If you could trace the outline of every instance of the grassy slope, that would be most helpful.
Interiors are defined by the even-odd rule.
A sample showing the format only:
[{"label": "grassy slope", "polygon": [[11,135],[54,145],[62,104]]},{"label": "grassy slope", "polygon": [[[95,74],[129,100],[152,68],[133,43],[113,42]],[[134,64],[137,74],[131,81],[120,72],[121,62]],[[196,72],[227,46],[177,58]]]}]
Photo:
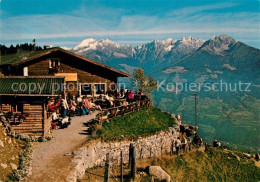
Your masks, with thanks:
[{"label": "grassy slope", "polygon": [[174,125],[174,121],[170,116],[168,113],[165,113],[158,109],[151,107],[149,108],[145,109],[127,115],[123,117],[119,117],[112,119],[107,123],[103,124],[103,128],[97,131],[97,136],[105,140],[119,140],[123,138],[122,135],[126,138],[131,139],[135,139],[139,136],[143,135],[147,135],[155,133],[161,130],[165,130]]},{"label": "grassy slope", "polygon": [[[165,156],[161,158],[148,159],[139,161],[137,166],[140,168],[144,168],[150,165],[158,165],[162,167],[175,181],[189,181],[193,182],[198,181],[260,181],[260,168],[255,166],[255,162],[253,160],[249,160],[242,157],[241,153],[236,152],[225,151],[218,149],[212,149],[206,153],[201,151],[197,152],[195,151],[178,157],[174,156]],[[147,181],[150,177],[143,177],[141,181]],[[240,156],[240,161],[234,156]]]},{"label": "grassy slope", "polygon": [[[145,171],[146,166],[154,165],[161,166],[171,177],[172,181],[181,182],[202,182],[237,181],[259,182],[260,178],[260,168],[255,166],[255,161],[244,158],[242,158],[242,154],[239,152],[230,151],[218,149],[213,149],[206,153],[201,151],[196,152],[195,150],[184,155],[178,157],[175,155],[166,155],[162,157],[156,158],[137,160],[137,171],[136,182],[146,182],[151,180],[151,177],[147,175],[139,175],[141,171]],[[95,181],[103,181],[104,167],[95,167],[97,168],[88,169],[86,174],[83,179],[79,180],[82,182]],[[113,166],[110,181],[113,182],[119,181],[120,175],[120,167],[117,165]],[[131,181],[129,176],[130,172],[126,163],[123,168],[124,170],[124,181]],[[240,162],[236,156],[239,156]]]},{"label": "grassy slope", "polygon": [[7,164],[7,168],[3,169],[0,165],[0,180],[5,181],[9,180],[8,175],[10,175],[12,173],[12,169],[10,165],[11,162],[17,166],[18,166],[18,163],[19,159],[18,154],[21,150],[21,147],[23,142],[19,141],[15,140],[17,139],[12,139],[4,134],[4,129],[0,122],[0,140],[3,142],[4,146],[5,147],[0,146],[0,164]]}]

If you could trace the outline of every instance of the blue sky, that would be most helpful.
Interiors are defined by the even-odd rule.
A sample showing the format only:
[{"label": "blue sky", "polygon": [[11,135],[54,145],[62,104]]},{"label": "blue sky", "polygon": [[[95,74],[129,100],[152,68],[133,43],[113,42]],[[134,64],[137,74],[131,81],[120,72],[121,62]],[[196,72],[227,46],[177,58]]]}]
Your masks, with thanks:
[{"label": "blue sky", "polygon": [[0,0],[0,36],[1,44],[7,45],[26,42],[31,42],[35,37],[38,45],[48,45],[72,47],[80,43],[82,39],[91,38],[102,39],[107,38],[118,43],[135,45],[155,40],[161,40],[169,38],[173,38],[178,39],[189,36],[202,39],[210,39],[215,35],[226,34],[236,39],[254,47],[260,48],[260,0],[250,1],[220,1],[200,0],[196,1],[186,0],[129,0],[92,0],[87,0],[83,1],[75,0]]}]

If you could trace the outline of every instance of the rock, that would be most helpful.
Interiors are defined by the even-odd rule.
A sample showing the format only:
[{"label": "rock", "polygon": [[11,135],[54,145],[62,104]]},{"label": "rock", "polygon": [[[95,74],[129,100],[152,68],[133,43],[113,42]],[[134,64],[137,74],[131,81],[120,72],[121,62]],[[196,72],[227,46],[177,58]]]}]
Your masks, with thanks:
[{"label": "rock", "polygon": [[11,168],[14,170],[18,169],[17,168],[17,165],[16,165],[12,163],[10,163]]},{"label": "rock", "polygon": [[8,140],[8,144],[11,144],[12,143],[12,139],[10,137]]},{"label": "rock", "polygon": [[181,133],[185,133],[187,137],[188,137],[195,134],[198,130],[198,128],[199,127],[186,124],[184,124],[180,126],[180,131]]},{"label": "rock", "polygon": [[4,145],[2,141],[0,139],[0,146],[3,147],[4,147]]},{"label": "rock", "polygon": [[171,180],[171,179],[170,175],[165,172],[160,166],[150,166],[149,169],[149,174],[153,177],[154,177],[160,181],[164,181],[165,180],[166,182],[170,182]]},{"label": "rock", "polygon": [[7,166],[7,164],[1,163],[0,165],[4,170]]},{"label": "rock", "polygon": [[73,154],[69,152],[70,153],[66,153],[62,156],[71,156]]},{"label": "rock", "polygon": [[236,155],[236,159],[239,161],[240,161],[240,157]]},{"label": "rock", "polygon": [[245,153],[243,153],[244,156],[249,159],[252,157],[251,154]]}]

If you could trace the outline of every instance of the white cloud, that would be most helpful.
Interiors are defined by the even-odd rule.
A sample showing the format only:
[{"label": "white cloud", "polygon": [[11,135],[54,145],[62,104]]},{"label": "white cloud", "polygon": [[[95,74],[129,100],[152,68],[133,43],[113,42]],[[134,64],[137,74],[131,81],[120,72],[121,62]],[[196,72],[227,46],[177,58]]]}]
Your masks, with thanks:
[{"label": "white cloud", "polygon": [[167,15],[169,15],[172,16],[170,15],[186,16],[190,14],[192,14],[204,11],[220,9],[223,9],[235,6],[238,4],[236,3],[220,3],[218,4],[207,5],[201,6],[195,6],[184,8],[179,9],[175,10]]},{"label": "white cloud", "polygon": [[[51,39],[83,37],[100,37],[104,38],[113,36],[121,37],[120,41],[129,40],[133,38],[134,44],[141,38],[149,37],[149,40],[160,39],[159,35],[163,37],[179,34],[187,36],[196,34],[198,38],[205,39],[220,34],[228,34],[239,40],[240,36],[244,40],[251,38],[258,39],[259,31],[259,27],[257,26],[260,22],[260,13],[250,13],[246,12],[238,13],[220,13],[206,12],[207,10],[220,9],[235,6],[235,3],[219,3],[221,4],[184,8],[169,13],[165,11],[164,16],[152,15],[140,15],[136,14],[132,15],[126,10],[121,9],[105,8],[97,6],[97,8],[89,7],[82,7],[69,14],[65,15],[58,14],[44,15],[39,14],[15,17],[7,17],[1,21],[1,41],[15,41],[35,38],[52,40]],[[175,12],[177,16],[169,16],[169,14],[174,15]],[[65,41],[63,45],[70,45]]]}]

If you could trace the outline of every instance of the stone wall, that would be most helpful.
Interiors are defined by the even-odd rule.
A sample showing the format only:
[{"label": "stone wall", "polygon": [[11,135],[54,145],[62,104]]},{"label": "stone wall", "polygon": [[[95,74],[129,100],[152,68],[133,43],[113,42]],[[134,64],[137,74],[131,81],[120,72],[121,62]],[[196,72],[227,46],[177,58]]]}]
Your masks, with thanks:
[{"label": "stone wall", "polygon": [[143,158],[147,158],[161,155],[164,153],[170,153],[172,149],[172,144],[174,140],[176,140],[180,133],[173,128],[169,128],[169,130],[160,132],[151,136],[143,137],[139,138],[137,141],[126,141],[109,143],[105,143],[97,142],[99,143],[94,143],[86,147],[83,147],[78,150],[74,152],[74,156],[72,162],[74,163],[74,167],[71,172],[66,181],[75,181],[79,178],[83,177],[84,173],[87,168],[91,168],[95,166],[104,166],[107,153],[110,153],[111,161],[114,164],[120,164],[120,151],[123,151],[124,164],[128,162],[128,158],[129,148],[130,143],[134,144],[136,151],[136,158],[138,159]]}]

